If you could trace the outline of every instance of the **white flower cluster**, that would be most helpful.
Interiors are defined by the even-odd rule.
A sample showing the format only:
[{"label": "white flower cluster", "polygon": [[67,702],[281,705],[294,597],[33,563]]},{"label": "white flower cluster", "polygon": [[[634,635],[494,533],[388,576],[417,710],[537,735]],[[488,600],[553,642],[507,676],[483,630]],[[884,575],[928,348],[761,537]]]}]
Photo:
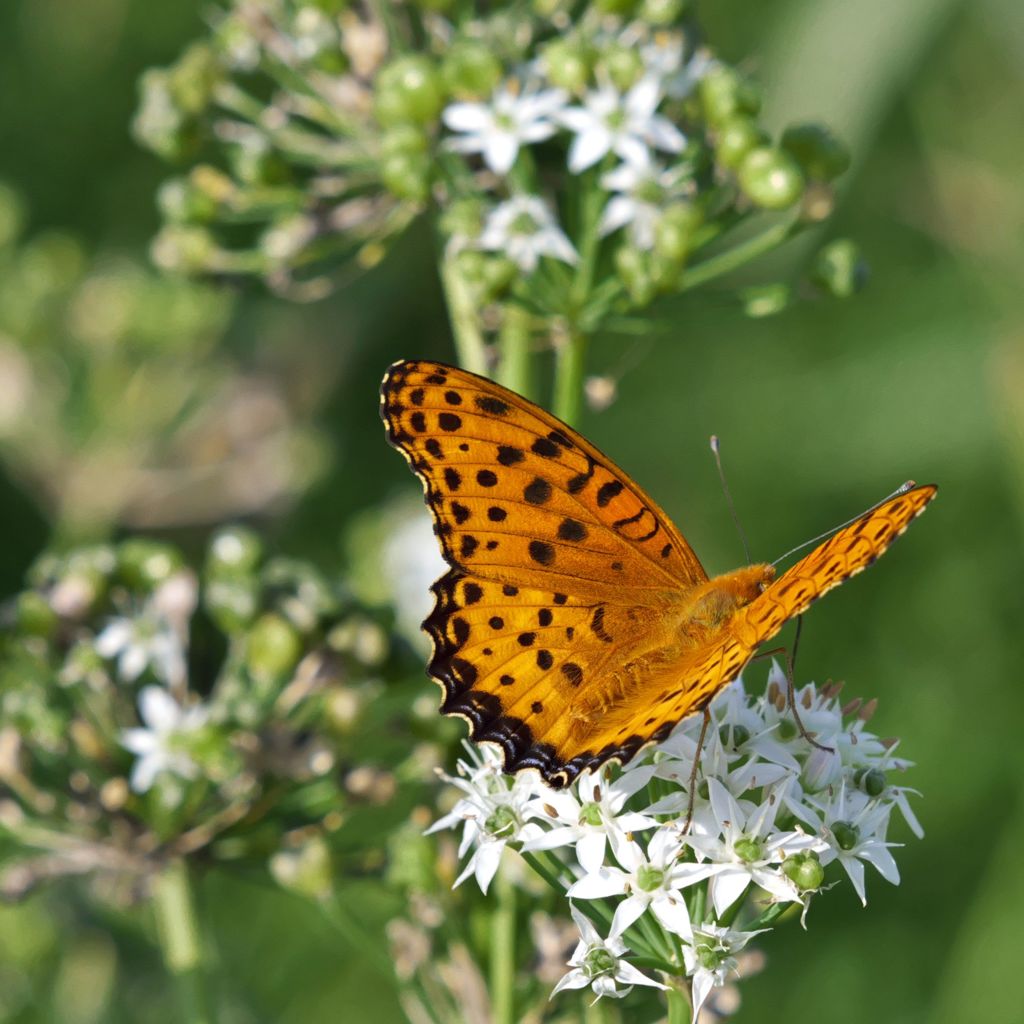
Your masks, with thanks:
[{"label": "white flower cluster", "polygon": [[[715,699],[692,798],[688,788],[702,722],[699,715],[686,720],[666,739],[620,770],[585,772],[566,790],[553,790],[533,773],[505,776],[494,747],[472,748],[452,782],[463,795],[430,831],[463,826],[460,855],[470,854],[456,885],[472,875],[486,892],[507,846],[517,850],[566,895],[581,937],[567,973],[554,989],[591,987],[597,996],[623,997],[635,983],[665,987],[624,959],[632,952],[660,962],[665,975],[690,978],[694,1019],[713,988],[721,986],[736,967],[735,954],[776,919],[786,905],[801,905],[805,917],[813,893],[822,891],[827,865],[837,860],[865,903],[864,863],[871,864],[894,885],[900,878],[885,835],[895,807],[918,838],[924,834],[907,801],[908,789],[890,783],[888,775],[911,764],[894,756],[895,743],[881,740],[866,729],[875,702],[839,704],[839,685],[806,686],[796,694],[802,722],[821,748],[802,735],[786,705],[786,677],[774,663],[764,696],[750,697],[739,680]],[[595,921],[605,922],[607,938],[602,938]],[[744,927],[733,927],[746,905]]]},{"label": "white flower cluster", "polygon": [[683,33],[662,31],[656,41],[638,39],[636,26],[629,26],[615,34],[600,32],[593,45],[627,49],[639,55],[640,74],[630,87],[620,90],[609,75],[598,66],[595,86],[574,97],[566,89],[554,87],[544,57],[534,60],[499,85],[487,102],[453,102],[444,109],[441,120],[450,133],[444,145],[454,152],[479,155],[484,166],[500,179],[498,189],[513,193],[488,211],[479,237],[470,242],[480,249],[503,254],[525,273],[532,273],[544,256],[570,264],[578,263],[579,255],[545,199],[523,191],[523,180],[513,174],[522,151],[557,137],[567,137],[566,169],[577,176],[613,154],[622,163],[601,176],[600,185],[608,196],[597,234],[603,237],[625,228],[632,245],[647,252],[654,247],[654,228],[661,210],[693,188],[685,163],[666,168],[657,155],[678,156],[686,146],[686,136],[660,109],[664,101],[682,99],[691,91],[713,62],[702,50],[687,57]]}]

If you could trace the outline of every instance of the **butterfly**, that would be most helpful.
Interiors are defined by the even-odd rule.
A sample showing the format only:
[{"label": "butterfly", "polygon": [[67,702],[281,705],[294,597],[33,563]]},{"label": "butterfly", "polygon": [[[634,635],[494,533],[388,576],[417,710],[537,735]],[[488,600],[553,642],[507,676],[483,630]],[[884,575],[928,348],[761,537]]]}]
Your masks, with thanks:
[{"label": "butterfly", "polygon": [[428,671],[443,689],[441,712],[468,720],[471,740],[500,745],[506,773],[535,768],[554,788],[568,785],[581,771],[614,760],[625,764],[646,744],[665,738],[680,720],[700,710],[745,667],[760,646],[823,594],[873,562],[927,505],[938,489],[931,484],[904,489],[838,531],[776,579],[773,565],[756,563],[710,579],[686,540],[662,510],[630,477],[572,428],[533,403],[483,377],[441,363],[409,359],[390,366],[381,386],[381,413],[390,443],[401,451],[421,480],[448,570],[432,587],[436,605],[423,625],[434,643]]}]

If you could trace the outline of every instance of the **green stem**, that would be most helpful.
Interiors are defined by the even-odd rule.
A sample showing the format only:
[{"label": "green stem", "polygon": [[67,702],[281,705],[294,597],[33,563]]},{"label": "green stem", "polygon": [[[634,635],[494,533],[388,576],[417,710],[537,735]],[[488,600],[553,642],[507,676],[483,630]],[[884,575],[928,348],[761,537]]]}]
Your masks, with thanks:
[{"label": "green stem", "polygon": [[689,1024],[691,1017],[691,1004],[688,994],[679,987],[671,985],[666,993],[668,1011],[667,1024]]},{"label": "green stem", "polygon": [[761,255],[779,246],[802,230],[805,225],[798,218],[776,224],[759,234],[725,251],[700,262],[692,265],[684,271],[679,290],[687,291],[733,271]]},{"label": "green stem", "polygon": [[792,903],[778,903],[772,905],[761,914],[744,926],[744,930],[752,931],[771,926],[784,914],[796,905]]},{"label": "green stem", "polygon": [[172,861],[155,880],[152,895],[158,938],[165,966],[174,979],[179,991],[182,1024],[214,1024],[203,979],[200,938],[188,868],[184,859]]},{"label": "green stem", "polygon": [[514,303],[507,303],[504,308],[504,318],[499,337],[499,346],[501,353],[501,359],[498,379],[505,386],[527,397],[531,397],[532,385],[530,370],[530,345],[531,339],[530,314]]},{"label": "green stem", "polygon": [[394,982],[394,971],[392,962],[382,950],[379,940],[366,929],[355,915],[350,912],[345,903],[343,894],[339,893],[320,904],[329,922],[350,945],[353,951],[368,963],[382,977],[390,983]]},{"label": "green stem", "polygon": [[507,873],[499,872],[495,882],[496,888],[497,906],[493,917],[490,952],[490,987],[494,1024],[516,1024],[514,989],[515,976],[516,902],[516,890]]},{"label": "green stem", "polygon": [[458,269],[455,260],[444,256],[441,262],[441,277],[448,307],[459,365],[464,369],[480,374],[485,374],[487,369],[486,348],[471,291]]},{"label": "green stem", "polygon": [[645,968],[649,970],[655,970],[670,974],[679,974],[684,969],[660,957],[629,955],[629,963],[639,968]]},{"label": "green stem", "polygon": [[581,404],[587,345],[588,338],[579,331],[570,331],[555,347],[555,372],[553,408],[556,416],[572,426],[578,419]]}]

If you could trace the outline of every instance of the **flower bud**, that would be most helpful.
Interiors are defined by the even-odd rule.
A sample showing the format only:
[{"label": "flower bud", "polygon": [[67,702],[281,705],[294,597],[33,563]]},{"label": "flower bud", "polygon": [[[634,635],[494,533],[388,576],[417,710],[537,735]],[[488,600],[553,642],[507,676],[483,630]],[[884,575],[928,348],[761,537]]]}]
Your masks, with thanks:
[{"label": "flower bud", "polygon": [[427,154],[395,154],[385,158],[381,164],[381,179],[385,187],[398,198],[419,203],[426,201],[429,195],[429,175],[431,163]]},{"label": "flower bud", "polygon": [[780,282],[769,284],[749,287],[741,292],[741,297],[746,315],[752,318],[761,318],[778,314],[789,306],[792,295],[792,291],[789,285]]},{"label": "flower bud", "polygon": [[204,607],[220,629],[229,634],[240,632],[251,622],[257,610],[257,589],[254,582],[241,578],[234,580],[213,580],[208,582],[204,590]]},{"label": "flower bud", "polygon": [[256,622],[249,636],[246,658],[247,665],[254,675],[275,678],[284,676],[296,665],[302,650],[301,640],[297,631],[281,616],[274,613],[267,613]]},{"label": "flower bud", "polygon": [[648,262],[650,278],[657,292],[664,294],[671,292],[678,286],[683,270],[683,260],[670,257],[663,254],[656,250],[649,255]]},{"label": "flower bud", "polygon": [[742,862],[749,863],[754,863],[762,859],[764,855],[764,850],[763,843],[755,837],[750,836],[746,836],[737,840],[733,847],[735,854]]},{"label": "flower bud", "polygon": [[747,154],[753,149],[763,145],[767,140],[767,135],[752,118],[741,115],[731,116],[719,129],[714,139],[714,149],[718,162],[723,166],[734,170],[738,168]]},{"label": "flower bud", "polygon": [[445,87],[451,95],[460,98],[477,98],[489,95],[498,84],[502,74],[502,64],[492,50],[482,42],[475,40],[462,40],[454,44],[448,51],[444,59],[441,72]]},{"label": "flower bud", "polygon": [[444,101],[441,77],[431,60],[423,55],[407,55],[396,59],[387,65],[379,72],[376,82],[375,112],[378,120],[385,128],[401,124],[428,124],[437,118]]},{"label": "flower bud", "polygon": [[602,62],[604,69],[617,89],[624,92],[631,88],[640,77],[644,69],[642,57],[636,49],[622,45],[614,45],[608,47],[602,55]]},{"label": "flower bud", "polygon": [[849,239],[838,239],[829,243],[822,248],[815,259],[811,274],[812,280],[827,293],[838,298],[848,298],[863,288],[869,276],[866,262],[862,259],[859,248],[856,243]]},{"label": "flower bud", "polygon": [[254,572],[260,563],[263,552],[262,542],[255,532],[244,527],[229,527],[218,532],[211,541],[207,557],[206,567],[209,574],[216,576],[245,576]]},{"label": "flower bud", "polygon": [[217,250],[213,237],[205,228],[170,224],[164,227],[153,240],[151,247],[151,255],[155,264],[163,270],[177,273],[194,274],[209,269]]},{"label": "flower bud", "polygon": [[182,566],[181,554],[170,545],[146,539],[134,538],[123,542],[118,549],[118,565],[120,576],[130,587],[145,590],[152,589],[167,579]]},{"label": "flower bud", "polygon": [[738,180],[743,193],[756,205],[768,210],[784,210],[798,201],[803,192],[804,180],[799,167],[793,158],[780,150],[770,147],[759,147],[748,152],[739,167]]},{"label": "flower bud", "polygon": [[812,851],[798,852],[786,857],[781,866],[782,873],[793,882],[801,892],[814,891],[820,888],[824,880],[825,872],[817,854]]},{"label": "flower bud", "polygon": [[850,167],[851,157],[848,148],[827,127],[816,124],[801,124],[786,128],[781,140],[781,147],[796,159],[808,179],[827,182],[844,173]]},{"label": "flower bud", "polygon": [[701,80],[699,87],[699,94],[705,117],[709,124],[722,127],[733,116],[745,114],[755,114],[760,110],[761,99],[756,87],[733,68],[722,64],[716,64],[708,70]]},{"label": "flower bud", "polygon": [[681,265],[689,252],[693,234],[702,221],[702,213],[696,205],[684,202],[678,202],[670,205],[664,210],[655,227],[655,252],[668,259],[676,261]]},{"label": "flower bud", "polygon": [[558,39],[544,46],[541,52],[543,66],[552,85],[576,93],[581,92],[588,83],[592,70],[590,57],[581,43],[572,39]]},{"label": "flower bud", "polygon": [[272,856],[269,865],[272,876],[282,887],[311,898],[320,899],[328,897],[332,890],[332,879],[333,875],[329,848],[322,836],[314,835],[295,850],[282,850]]},{"label": "flower bud", "polygon": [[842,760],[837,750],[825,750],[818,747],[813,747],[803,767],[801,774],[801,779],[804,786],[809,792],[819,792],[831,784],[837,781],[842,771]]},{"label": "flower bud", "polygon": [[666,26],[674,24],[678,21],[686,6],[687,0],[643,0],[640,12],[640,16],[643,21],[656,26]]},{"label": "flower bud", "polygon": [[615,252],[615,265],[630,297],[635,304],[641,306],[650,302],[656,294],[656,289],[649,272],[645,254],[629,245],[623,245]]}]

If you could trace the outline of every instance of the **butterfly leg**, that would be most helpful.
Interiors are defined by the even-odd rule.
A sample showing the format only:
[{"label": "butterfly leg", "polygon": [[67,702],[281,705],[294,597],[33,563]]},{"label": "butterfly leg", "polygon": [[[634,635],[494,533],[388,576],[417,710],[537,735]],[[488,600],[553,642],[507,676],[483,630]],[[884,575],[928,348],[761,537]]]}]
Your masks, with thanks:
[{"label": "butterfly leg", "polygon": [[787,703],[796,723],[801,736],[817,749],[830,753],[834,753],[834,749],[820,743],[809,734],[804,725],[799,714],[795,693],[794,671],[795,657],[799,641],[803,616],[801,615],[796,617],[796,629],[792,649],[785,649],[787,685]]},{"label": "butterfly leg", "polygon": [[691,827],[695,803],[696,788],[698,771],[704,744],[711,721],[711,714],[706,705],[703,710],[703,721],[690,773],[688,789],[689,793],[686,817],[683,832],[687,833]]}]

